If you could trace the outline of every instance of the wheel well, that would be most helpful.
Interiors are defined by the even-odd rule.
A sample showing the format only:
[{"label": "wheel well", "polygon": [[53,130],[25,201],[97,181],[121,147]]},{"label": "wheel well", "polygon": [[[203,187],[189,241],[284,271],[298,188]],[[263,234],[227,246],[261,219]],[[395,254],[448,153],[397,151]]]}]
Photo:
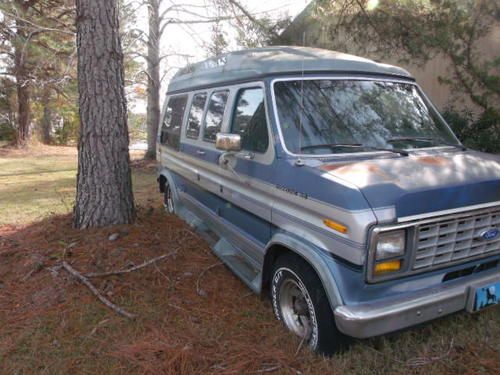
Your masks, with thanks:
[{"label": "wheel well", "polygon": [[295,251],[283,245],[275,244],[270,247],[266,253],[264,260],[262,276],[262,284],[261,288],[263,294],[270,291],[270,283],[271,285],[273,267],[275,263],[278,258],[287,254],[298,258],[302,260],[316,275],[324,290],[327,295],[332,310],[342,301],[340,300],[336,301],[335,296],[331,296],[329,294],[324,282],[321,277],[317,269],[312,265],[310,261]]},{"label": "wheel well", "polygon": [[314,268],[305,258],[298,254],[294,251],[282,245],[275,244],[271,246],[266,253],[264,261],[263,269],[262,284],[262,289],[267,291],[270,290],[270,283],[272,275],[273,266],[278,258],[286,254],[291,254],[302,259],[306,263],[310,266],[313,271],[317,274]]},{"label": "wheel well", "polygon": [[165,191],[165,187],[167,180],[167,179],[164,175],[160,175],[157,180],[159,184],[159,191],[162,193],[166,192]]}]

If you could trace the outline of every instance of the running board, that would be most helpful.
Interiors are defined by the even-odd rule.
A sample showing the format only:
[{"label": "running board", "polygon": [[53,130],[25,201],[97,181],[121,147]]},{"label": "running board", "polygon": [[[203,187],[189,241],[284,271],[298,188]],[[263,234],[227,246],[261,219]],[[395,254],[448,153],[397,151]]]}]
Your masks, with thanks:
[{"label": "running board", "polygon": [[[219,234],[220,232],[209,228],[198,215],[183,205],[178,210],[177,214],[197,232],[210,246],[216,255],[251,289],[256,293],[260,293],[262,284],[261,273],[257,264],[254,264],[239,248],[235,246],[224,237]],[[221,232],[224,233],[223,229],[230,234],[230,225],[221,226]],[[198,207],[192,202],[187,200],[188,206],[196,210]],[[200,210],[199,213],[202,218],[206,215],[209,221],[211,216]]]},{"label": "running board", "polygon": [[261,273],[242,255],[240,250],[230,243],[225,238],[221,238],[212,248],[215,254],[239,277],[256,293],[259,293],[261,285]]}]

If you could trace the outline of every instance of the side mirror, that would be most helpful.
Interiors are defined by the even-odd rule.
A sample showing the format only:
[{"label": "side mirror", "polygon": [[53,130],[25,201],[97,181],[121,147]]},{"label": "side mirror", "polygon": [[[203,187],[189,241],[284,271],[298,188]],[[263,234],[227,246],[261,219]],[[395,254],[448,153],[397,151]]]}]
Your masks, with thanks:
[{"label": "side mirror", "polygon": [[241,150],[241,137],[239,134],[225,133],[216,133],[216,142],[215,144],[217,149],[222,150],[228,152],[233,151],[237,152]]}]

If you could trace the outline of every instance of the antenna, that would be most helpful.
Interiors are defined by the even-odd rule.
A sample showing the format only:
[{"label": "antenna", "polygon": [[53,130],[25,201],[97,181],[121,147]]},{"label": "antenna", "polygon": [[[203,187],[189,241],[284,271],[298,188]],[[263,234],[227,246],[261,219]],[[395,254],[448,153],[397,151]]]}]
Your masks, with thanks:
[{"label": "antenna", "polygon": [[[299,128],[299,148],[298,152],[299,152],[298,158],[295,163],[295,165],[303,167],[304,163],[301,157],[302,147],[302,134],[303,126],[304,104],[304,62],[305,58],[303,53],[302,57],[301,76],[300,104]],[[306,36],[306,32],[303,30],[302,41],[302,46],[305,47]]]}]

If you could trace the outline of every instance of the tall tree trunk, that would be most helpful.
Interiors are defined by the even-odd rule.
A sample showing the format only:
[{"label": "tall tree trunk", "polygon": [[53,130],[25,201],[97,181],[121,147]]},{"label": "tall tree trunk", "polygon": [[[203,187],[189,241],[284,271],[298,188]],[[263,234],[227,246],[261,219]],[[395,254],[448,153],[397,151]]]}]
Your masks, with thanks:
[{"label": "tall tree trunk", "polygon": [[[28,46],[29,42],[28,37],[25,32],[26,26],[25,22],[17,18],[16,23],[16,36],[14,40],[14,69],[16,81],[17,100],[18,104],[17,111],[17,120],[18,125],[16,142],[18,147],[24,147],[28,144],[30,134],[29,130],[30,122],[30,90],[26,63],[28,51]],[[21,5],[22,15],[24,15],[26,11],[25,7]]]},{"label": "tall tree trunk", "polygon": [[48,85],[43,89],[42,98],[43,115],[41,123],[41,136],[43,144],[51,144],[52,142],[51,136],[52,120],[52,112],[50,106],[50,88]]},{"label": "tall tree trunk", "polygon": [[77,0],[77,32],[80,133],[78,145],[78,168],[76,201],[74,211],[74,225],[78,228],[84,228],[129,223],[133,221],[135,214],[129,158],[129,140],[127,124],[127,109],[124,88],[123,54],[119,34],[119,28],[117,0]]},{"label": "tall tree trunk", "polygon": [[160,36],[160,17],[159,12],[160,0],[148,0],[149,31],[148,40],[147,76],[147,135],[148,149],[145,157],[152,159],[156,157],[156,140],[160,118],[160,52],[159,48]]}]

